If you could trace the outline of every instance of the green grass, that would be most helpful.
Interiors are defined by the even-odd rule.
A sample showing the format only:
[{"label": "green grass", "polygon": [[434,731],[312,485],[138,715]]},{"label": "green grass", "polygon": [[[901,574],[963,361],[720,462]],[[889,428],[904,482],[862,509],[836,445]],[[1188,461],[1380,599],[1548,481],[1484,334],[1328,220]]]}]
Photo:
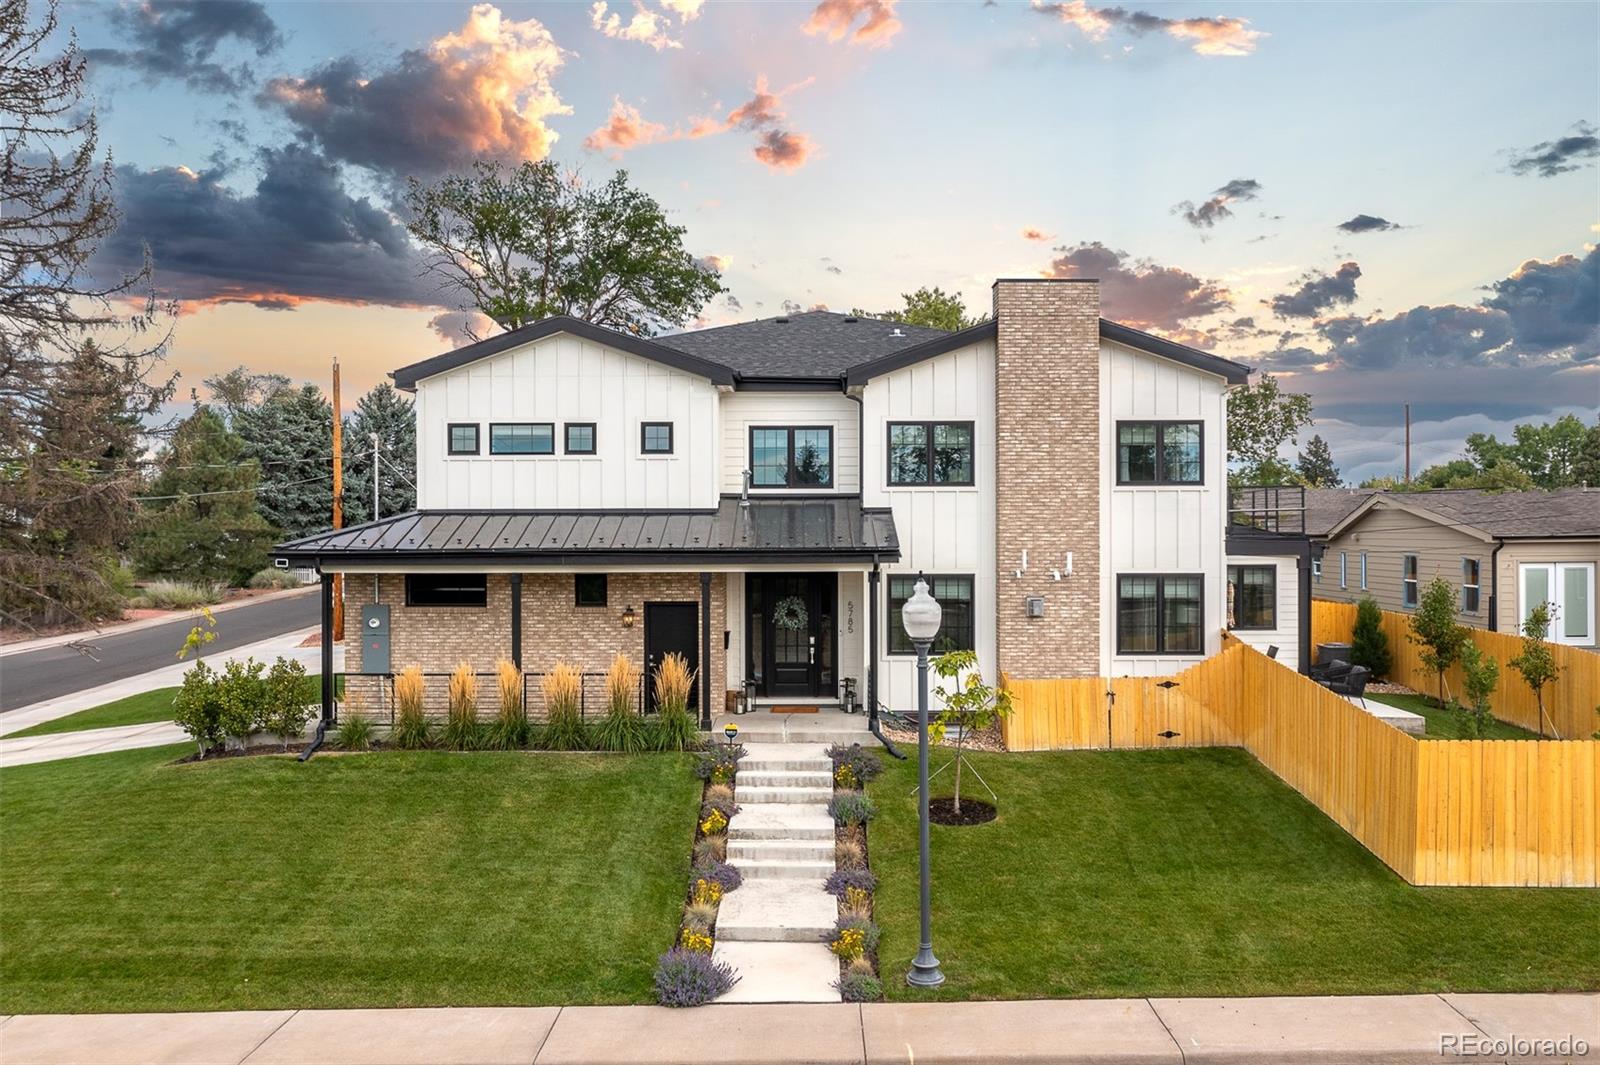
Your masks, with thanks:
[{"label": "green grass", "polygon": [[[21,738],[100,728],[172,721],[173,715],[172,699],[179,689],[173,686],[140,693],[35,725],[17,732],[6,734],[3,738]],[[307,676],[308,700],[320,701],[320,674]],[[339,691],[343,691],[343,675],[336,677]]]},{"label": "green grass", "polygon": [[[947,982],[937,993],[913,991],[902,982],[918,941],[915,758],[894,764],[871,786],[881,812],[869,829],[869,860],[880,881],[874,904],[883,932],[879,963],[890,999],[1284,995],[1464,991],[1538,991],[1600,988],[1600,959],[1589,931],[1600,926],[1600,891],[1573,889],[1413,888],[1242,750],[1219,749],[978,755],[972,761],[1001,798],[999,819],[984,826],[932,828],[933,934]],[[986,793],[969,783],[963,797]],[[949,794],[942,776],[933,794]]]},{"label": "green grass", "polygon": [[417,752],[318,756],[308,763],[272,756],[171,765],[188,747],[121,752],[0,771],[0,1013],[637,1002],[650,1001],[655,958],[672,943],[688,873],[688,854],[699,791],[689,757]]},{"label": "green grass", "polygon": [[1370,701],[1376,701],[1420,715],[1425,719],[1425,739],[1537,739],[1536,733],[1516,725],[1491,718],[1486,735],[1479,737],[1468,736],[1462,713],[1438,707],[1432,700],[1420,695],[1368,693],[1364,697]]}]

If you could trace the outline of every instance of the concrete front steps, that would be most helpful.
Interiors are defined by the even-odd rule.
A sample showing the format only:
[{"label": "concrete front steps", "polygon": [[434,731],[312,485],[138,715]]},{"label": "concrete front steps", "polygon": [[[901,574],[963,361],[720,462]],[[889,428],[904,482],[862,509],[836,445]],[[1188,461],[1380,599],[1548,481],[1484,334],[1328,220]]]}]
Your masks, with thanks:
[{"label": "concrete front steps", "polygon": [[780,719],[775,738],[773,729],[741,727],[739,739],[746,749],[735,779],[737,811],[730,824],[727,860],[742,872],[743,884],[723,898],[717,919],[715,957],[733,966],[740,974],[740,981],[718,1002],[837,1002],[838,961],[821,940],[834,925],[838,902],[824,891],[825,878],[833,872],[835,828],[826,805],[832,794],[831,765],[824,751],[832,739],[788,742]]}]

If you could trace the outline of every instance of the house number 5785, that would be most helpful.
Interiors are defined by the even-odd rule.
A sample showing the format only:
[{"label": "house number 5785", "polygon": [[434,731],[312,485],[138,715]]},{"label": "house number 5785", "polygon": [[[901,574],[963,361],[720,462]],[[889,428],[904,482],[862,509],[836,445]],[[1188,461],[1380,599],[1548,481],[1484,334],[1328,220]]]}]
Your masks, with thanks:
[{"label": "house number 5785", "polygon": [[855,605],[853,601],[847,601],[846,606],[846,633],[853,635],[855,631]]}]

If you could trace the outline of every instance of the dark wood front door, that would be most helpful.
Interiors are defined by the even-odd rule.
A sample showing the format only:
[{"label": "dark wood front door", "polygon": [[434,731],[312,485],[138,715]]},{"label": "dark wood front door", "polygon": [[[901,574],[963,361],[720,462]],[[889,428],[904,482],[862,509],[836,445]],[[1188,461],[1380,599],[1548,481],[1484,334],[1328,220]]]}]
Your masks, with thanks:
[{"label": "dark wood front door", "polygon": [[749,676],[756,679],[759,694],[770,696],[834,697],[837,687],[835,662],[837,577],[831,573],[814,574],[751,574],[748,581]]},{"label": "dark wood front door", "polygon": [[[648,603],[644,604],[644,645],[645,649],[644,702],[648,711],[652,712],[656,709],[653,679],[656,667],[665,655],[676,652],[686,659],[691,672],[698,669],[698,606],[693,603]],[[695,683],[691,688],[689,705],[697,709],[699,684]]]}]

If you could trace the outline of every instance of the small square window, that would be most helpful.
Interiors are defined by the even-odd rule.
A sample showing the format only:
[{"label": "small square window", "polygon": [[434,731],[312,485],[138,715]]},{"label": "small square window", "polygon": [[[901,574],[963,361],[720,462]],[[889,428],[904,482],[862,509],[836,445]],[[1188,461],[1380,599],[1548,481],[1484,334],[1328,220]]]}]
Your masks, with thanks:
[{"label": "small square window", "polygon": [[576,574],[574,579],[575,595],[575,606],[580,607],[603,607],[607,605],[607,574]]},{"label": "small square window", "polygon": [[448,427],[448,455],[477,455],[479,451],[479,426],[475,423],[451,423]]},{"label": "small square window", "polygon": [[674,425],[670,422],[644,422],[641,426],[641,452],[645,454],[672,454],[674,450]]},{"label": "small square window", "polygon": [[565,448],[565,454],[592,455],[596,453],[596,427],[594,423],[566,423],[565,428]]}]

